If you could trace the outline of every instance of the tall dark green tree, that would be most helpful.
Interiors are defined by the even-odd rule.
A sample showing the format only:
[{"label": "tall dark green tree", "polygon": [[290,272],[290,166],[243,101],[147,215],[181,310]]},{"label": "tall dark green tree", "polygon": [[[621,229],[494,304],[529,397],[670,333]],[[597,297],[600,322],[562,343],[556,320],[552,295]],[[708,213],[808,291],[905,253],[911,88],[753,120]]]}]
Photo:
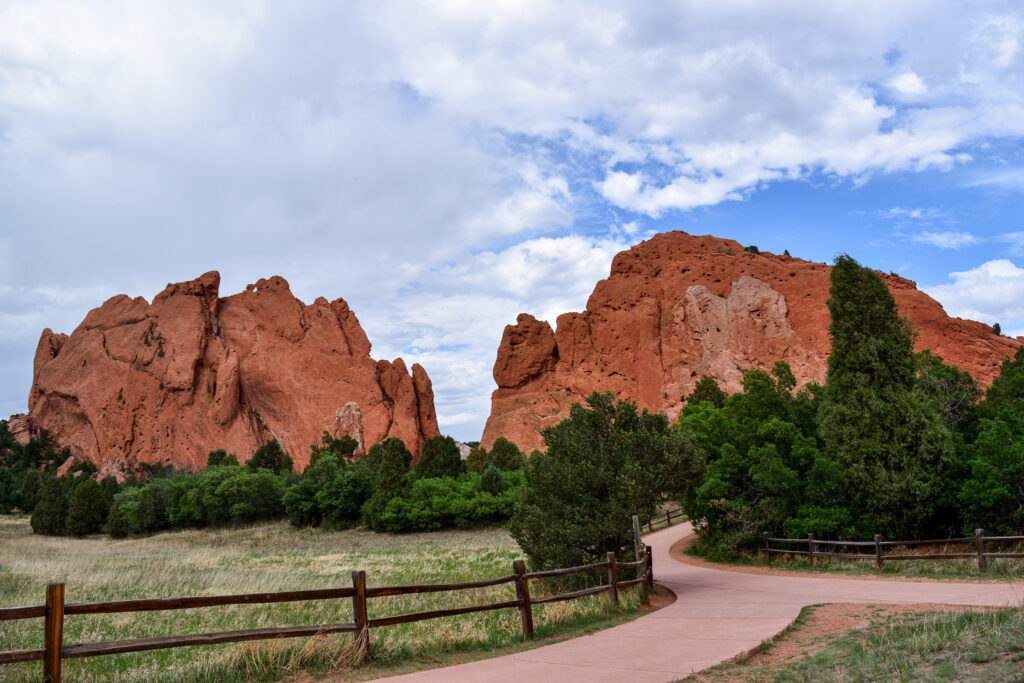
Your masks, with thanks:
[{"label": "tall dark green tree", "polygon": [[709,375],[704,374],[695,385],[693,391],[685,398],[685,402],[689,405],[696,405],[702,402],[707,402],[718,408],[722,408],[728,395],[720,387],[717,381]]},{"label": "tall dark green tree", "polygon": [[425,440],[420,457],[415,469],[418,478],[457,477],[466,471],[458,446],[453,438],[449,436],[435,436]]},{"label": "tall dark green tree", "polygon": [[293,464],[291,459],[276,439],[272,439],[261,446],[256,450],[253,456],[246,464],[253,472],[261,468],[269,470],[275,473],[279,473],[292,470]]},{"label": "tall dark green tree", "polygon": [[373,493],[362,508],[367,527],[379,531],[385,530],[383,516],[388,503],[393,499],[407,493],[410,489],[409,475],[412,456],[401,439],[392,436],[384,442],[373,446],[367,456],[371,470],[375,470],[375,487]]},{"label": "tall dark green tree", "polygon": [[516,444],[504,437],[499,437],[494,442],[489,454],[488,462],[504,472],[526,468],[526,458]]},{"label": "tall dark green tree", "polygon": [[32,513],[30,524],[34,534],[59,535],[65,533],[65,521],[68,510],[68,505],[61,482],[53,476],[46,476],[43,481],[39,496],[39,500]]},{"label": "tall dark green tree", "polygon": [[832,320],[829,329],[832,342],[823,401],[818,417],[825,454],[843,474],[846,495],[857,504],[848,507],[857,511],[856,534],[880,533],[891,538],[914,537],[920,533],[935,512],[935,500],[942,477],[946,475],[952,456],[951,435],[931,400],[915,387],[914,334],[908,321],[898,315],[897,305],[885,282],[875,273],[845,254],[837,258],[831,273],[829,308]]},{"label": "tall dark green tree", "polygon": [[68,533],[77,537],[99,532],[102,528],[108,516],[109,510],[109,505],[99,485],[92,479],[87,479],[75,489],[71,497],[65,524]]}]

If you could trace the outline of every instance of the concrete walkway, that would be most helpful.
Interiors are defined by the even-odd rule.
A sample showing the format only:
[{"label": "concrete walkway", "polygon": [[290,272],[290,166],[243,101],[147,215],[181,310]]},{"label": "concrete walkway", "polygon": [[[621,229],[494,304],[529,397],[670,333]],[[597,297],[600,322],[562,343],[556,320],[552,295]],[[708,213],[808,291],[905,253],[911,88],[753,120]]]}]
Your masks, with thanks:
[{"label": "concrete walkway", "polygon": [[422,683],[446,681],[469,682],[527,681],[533,683],[552,681],[621,681],[662,683],[707,668],[758,646],[788,626],[805,606],[823,603],[936,603],[993,606],[1021,605],[1024,588],[1004,583],[969,583],[888,581],[763,575],[716,570],[681,563],[669,557],[670,546],[693,531],[689,522],[650,534],[644,540],[653,547],[655,581],[677,594],[675,603],[631,622],[593,634],[506,656],[385,679]]}]

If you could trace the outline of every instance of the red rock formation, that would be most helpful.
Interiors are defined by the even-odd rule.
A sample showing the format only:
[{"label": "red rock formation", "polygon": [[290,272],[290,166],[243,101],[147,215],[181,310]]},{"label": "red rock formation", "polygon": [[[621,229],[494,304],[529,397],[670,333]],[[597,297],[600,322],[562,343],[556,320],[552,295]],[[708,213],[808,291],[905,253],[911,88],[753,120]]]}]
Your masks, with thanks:
[{"label": "red rock formation", "polygon": [[219,299],[219,273],[210,272],[191,282],[171,284],[149,304],[141,297],[116,296],[90,312],[70,337],[44,330],[37,348],[27,423],[33,433],[47,429],[59,445],[70,447],[75,457],[102,466],[109,463],[168,462],[191,469],[204,468],[209,450],[222,447],[246,460],[261,443],[276,436],[300,468],[308,461],[311,444],[319,443],[325,429],[336,436],[348,433],[367,445],[396,435],[417,455],[424,439],[439,434],[429,377],[418,364],[410,374],[402,360],[375,362],[370,356],[370,342],[345,301],[319,298],[310,306],[293,297],[284,278],[262,279],[239,294]]},{"label": "red rock formation", "polygon": [[[527,450],[543,447],[539,431],[566,418],[570,406],[596,390],[635,400],[638,405],[676,417],[687,394],[703,373],[716,377],[727,392],[739,391],[743,368],[770,369],[777,359],[789,362],[800,384],[824,381],[830,344],[827,306],[830,266],[767,253],[749,253],[736,241],[672,232],[661,234],[615,256],[609,277],[598,283],[583,312],[559,315],[556,330],[526,314],[505,329],[493,371],[498,388],[492,395],[492,409],[481,441],[488,448],[498,436],[505,436]],[[984,386],[991,382],[1002,359],[1016,351],[1021,342],[994,334],[987,324],[948,317],[939,304],[902,277],[883,275],[901,311],[918,329],[916,349],[927,348],[970,373]]]}]

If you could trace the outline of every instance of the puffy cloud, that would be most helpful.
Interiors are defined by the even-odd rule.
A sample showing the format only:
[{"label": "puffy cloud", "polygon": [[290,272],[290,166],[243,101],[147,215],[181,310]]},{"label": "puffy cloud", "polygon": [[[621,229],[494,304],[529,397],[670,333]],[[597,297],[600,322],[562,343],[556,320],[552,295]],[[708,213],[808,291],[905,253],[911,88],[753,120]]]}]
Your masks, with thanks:
[{"label": "puffy cloud", "polygon": [[955,316],[991,322],[1000,321],[1004,323],[1024,320],[1024,271],[1009,260],[998,259],[989,261],[972,270],[950,273],[952,283],[924,288],[925,292],[940,302],[948,313]]}]

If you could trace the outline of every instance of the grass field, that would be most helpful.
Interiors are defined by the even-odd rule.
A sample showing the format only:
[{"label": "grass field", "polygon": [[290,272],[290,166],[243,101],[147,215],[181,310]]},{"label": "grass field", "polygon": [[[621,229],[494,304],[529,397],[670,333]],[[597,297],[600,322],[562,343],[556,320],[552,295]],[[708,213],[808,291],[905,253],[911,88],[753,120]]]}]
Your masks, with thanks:
[{"label": "grass field", "polygon": [[[0,606],[42,604],[46,582],[64,581],[67,602],[279,591],[351,586],[351,571],[364,568],[369,586],[456,582],[507,575],[521,552],[504,529],[391,536],[360,530],[337,532],[291,528],[285,521],[237,529],[176,531],[139,539],[114,540],[100,536],[81,539],[33,536],[26,516],[0,516]],[[68,680],[184,680],[209,681],[271,679],[300,672],[354,668],[348,635],[195,647],[64,661]],[[65,644],[250,628],[352,621],[350,600],[67,617],[65,624]],[[371,630],[371,659],[356,668],[387,667],[419,660],[433,662],[446,653],[478,652],[511,646],[523,639],[517,610],[500,610]],[[535,607],[536,636],[542,638],[617,619],[638,606],[639,596],[630,591],[617,612],[603,596]],[[369,618],[403,613],[515,599],[514,586],[508,584],[479,590],[381,598],[369,601]],[[0,623],[0,650],[42,647],[42,619]],[[0,666],[1,680],[38,680],[40,664]]]},{"label": "grass field", "polygon": [[[805,609],[793,626],[772,643],[767,643],[746,662],[720,665],[685,679],[697,683],[732,683],[742,681],[951,681],[1018,682],[1024,680],[1024,611],[1020,608],[950,612],[931,611],[900,613],[898,608],[878,606],[816,606]],[[832,631],[818,613],[834,613],[845,608],[868,613],[865,627]]]}]

